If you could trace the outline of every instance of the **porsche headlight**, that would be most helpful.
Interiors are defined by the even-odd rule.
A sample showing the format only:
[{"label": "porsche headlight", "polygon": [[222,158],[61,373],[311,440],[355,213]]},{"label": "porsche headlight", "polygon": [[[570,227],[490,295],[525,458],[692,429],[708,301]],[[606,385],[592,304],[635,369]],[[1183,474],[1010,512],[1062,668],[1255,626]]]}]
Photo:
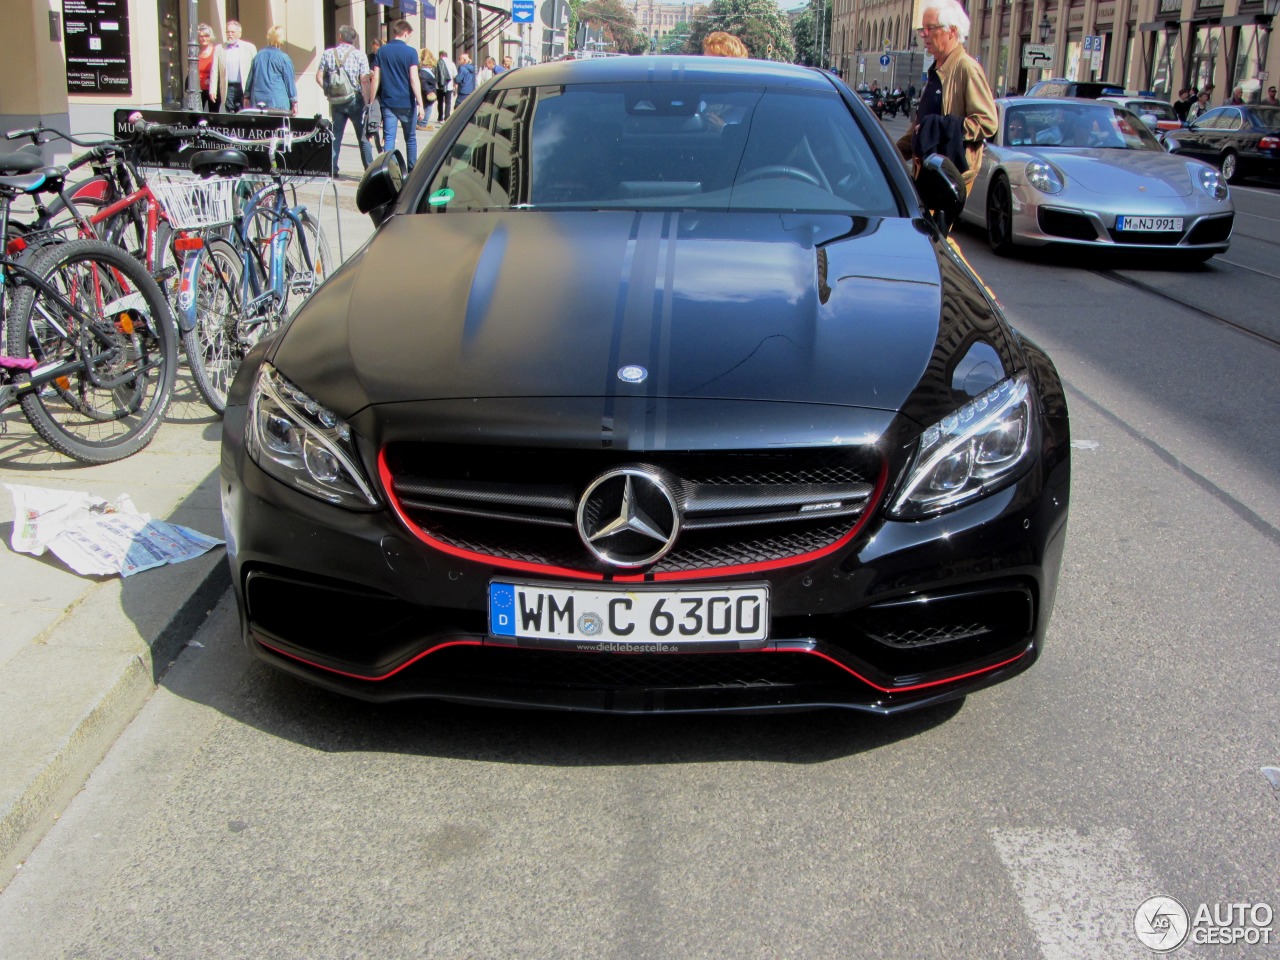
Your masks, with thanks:
[{"label": "porsche headlight", "polygon": [[1065,183],[1058,171],[1048,162],[1040,160],[1034,160],[1027,163],[1025,170],[1026,179],[1031,186],[1044,193],[1051,194],[1058,194],[1064,189]]},{"label": "porsche headlight", "polygon": [[246,452],[265,472],[307,494],[337,505],[354,509],[369,509],[379,504],[359,466],[348,425],[298,388],[267,363],[258,372],[250,397],[246,437]]},{"label": "porsche headlight", "polygon": [[1189,165],[1192,179],[1202,191],[1215,200],[1222,201],[1228,197],[1228,188],[1219,171],[1205,165],[1197,163]]},{"label": "porsche headlight", "polygon": [[921,437],[907,480],[891,505],[888,513],[898,519],[919,519],[993,492],[1020,476],[1032,456],[1036,417],[1027,373],[999,383],[926,430]]}]

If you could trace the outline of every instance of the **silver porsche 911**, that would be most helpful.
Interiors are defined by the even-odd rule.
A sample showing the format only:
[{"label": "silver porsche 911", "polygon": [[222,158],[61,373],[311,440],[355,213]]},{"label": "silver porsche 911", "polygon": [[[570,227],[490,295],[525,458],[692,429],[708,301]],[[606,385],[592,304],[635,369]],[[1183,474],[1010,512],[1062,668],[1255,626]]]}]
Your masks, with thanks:
[{"label": "silver porsche 911", "polygon": [[1018,245],[1036,246],[1052,243],[1111,249],[1168,251],[1184,258],[1204,261],[1228,249],[1235,213],[1226,183],[1213,166],[1166,152],[1139,117],[1117,104],[1094,100],[1025,97],[998,99],[999,128],[985,148],[983,161],[962,215],[965,220],[985,229],[991,248],[1005,255]]}]

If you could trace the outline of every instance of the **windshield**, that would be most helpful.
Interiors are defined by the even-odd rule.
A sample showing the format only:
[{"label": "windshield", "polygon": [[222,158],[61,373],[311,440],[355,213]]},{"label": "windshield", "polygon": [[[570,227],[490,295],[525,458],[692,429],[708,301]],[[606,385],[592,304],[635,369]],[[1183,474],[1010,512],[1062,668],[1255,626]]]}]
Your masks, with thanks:
[{"label": "windshield", "polygon": [[898,198],[851,111],[834,90],[818,92],[726,84],[639,82],[566,85],[493,90],[469,123],[461,129],[420,202],[419,212],[443,213],[516,209],[639,209],[776,210],[900,216]]},{"label": "windshield", "polygon": [[1043,147],[1084,148],[1101,148],[1162,151],[1160,145],[1144,124],[1128,111],[1118,106],[1101,103],[1057,104],[1019,105],[1007,109],[1005,120],[1005,145],[1024,145]]},{"label": "windshield", "polygon": [[1252,109],[1256,118],[1264,129],[1275,130],[1280,127],[1280,107],[1262,106],[1253,106]]}]

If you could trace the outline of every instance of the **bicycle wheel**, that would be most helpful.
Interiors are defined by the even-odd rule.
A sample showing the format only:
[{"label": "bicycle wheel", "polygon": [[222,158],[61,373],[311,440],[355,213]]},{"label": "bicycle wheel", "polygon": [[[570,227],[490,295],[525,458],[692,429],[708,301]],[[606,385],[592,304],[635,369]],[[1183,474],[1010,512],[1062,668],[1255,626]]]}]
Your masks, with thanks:
[{"label": "bicycle wheel", "polygon": [[139,263],[118,247],[98,240],[77,240],[42,248],[33,256],[29,268],[59,294],[61,301],[28,283],[18,285],[8,319],[7,345],[10,355],[34,359],[41,368],[53,363],[70,365],[65,374],[21,395],[21,407],[36,431],[59,452],[86,463],[104,463],[122,459],[146,447],[158,429],[172,396],[176,362],[176,332],[160,289]]},{"label": "bicycle wheel", "polygon": [[242,312],[242,264],[238,250],[225,240],[214,239],[207,241],[195,292],[196,323],[191,330],[183,334],[182,343],[197,392],[212,410],[220,414],[225,412],[227,393],[249,346],[243,343],[238,333]]}]

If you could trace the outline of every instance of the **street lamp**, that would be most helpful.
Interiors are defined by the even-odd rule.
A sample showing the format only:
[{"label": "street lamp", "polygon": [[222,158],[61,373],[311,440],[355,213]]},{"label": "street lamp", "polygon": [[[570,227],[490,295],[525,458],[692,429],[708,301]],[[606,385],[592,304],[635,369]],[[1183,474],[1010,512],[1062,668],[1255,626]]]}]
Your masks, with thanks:
[{"label": "street lamp", "polygon": [[[1053,26],[1047,15],[1047,11],[1042,12],[1042,17],[1037,26],[1041,46],[1047,44],[1050,32]],[[1048,72],[1046,68],[1042,67],[1040,69],[1041,79],[1044,79],[1045,73]]]},{"label": "street lamp", "polygon": [[199,63],[199,46],[197,32],[197,21],[198,17],[197,0],[188,0],[187,5],[188,38],[187,51],[187,76],[186,87],[183,103],[183,110],[200,112],[202,106],[200,94]]},{"label": "street lamp", "polygon": [[914,68],[914,58],[918,44],[916,31],[913,28],[908,35],[909,69],[909,86],[914,86],[914,78],[916,75]]}]

